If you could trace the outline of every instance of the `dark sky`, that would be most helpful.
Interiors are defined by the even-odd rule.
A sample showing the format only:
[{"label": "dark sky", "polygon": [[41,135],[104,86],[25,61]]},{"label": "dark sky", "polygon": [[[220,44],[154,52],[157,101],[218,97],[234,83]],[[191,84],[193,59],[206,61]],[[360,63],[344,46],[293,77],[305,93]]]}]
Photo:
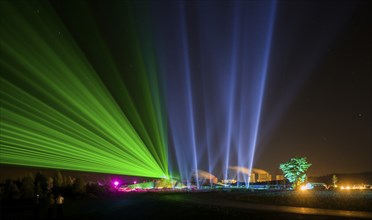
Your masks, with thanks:
[{"label": "dark sky", "polygon": [[[279,4],[273,50],[277,57],[270,68],[275,75],[269,82],[269,86],[265,110],[270,116],[283,111],[275,127],[265,141],[264,145],[257,153],[259,166],[266,166],[264,161],[279,162],[293,155],[300,155],[307,156],[309,161],[314,164],[308,173],[319,175],[335,172],[372,171],[371,116],[371,28],[371,7],[364,2],[329,2],[324,4],[304,2],[302,1],[295,3],[291,1]],[[290,44],[282,45],[283,38]],[[271,164],[269,170],[275,169],[275,164]]]},{"label": "dark sky", "polygon": [[[313,165],[309,171],[310,175],[320,175],[337,172],[372,171],[371,115],[371,6],[365,1],[329,1],[325,2],[309,1],[276,1],[272,23],[272,33],[269,37],[272,2],[266,1],[238,1],[234,4],[217,1],[193,1],[185,4],[182,10],[178,9],[177,4],[153,4],[153,22],[158,42],[163,42],[162,46],[166,47],[161,54],[164,60],[159,59],[167,78],[170,128],[176,150],[183,153],[176,160],[182,164],[194,156],[182,146],[182,151],[176,146],[193,144],[191,140],[195,136],[195,146],[199,168],[208,169],[226,161],[227,148],[226,139],[231,138],[229,165],[238,165],[247,166],[246,161],[252,151],[251,141],[255,127],[254,119],[257,115],[258,102],[254,96],[260,96],[259,91],[260,77],[263,73],[265,53],[268,52],[266,81],[253,166],[267,170],[272,173],[279,173],[277,165],[294,156],[306,156]],[[189,99],[181,100],[188,91],[191,96],[192,116],[187,111]],[[195,135],[188,128],[195,125]],[[190,117],[194,118],[194,124],[187,123]],[[213,159],[206,162],[211,151]],[[264,51],[269,43],[269,49]],[[255,75],[258,71],[260,76]]]},{"label": "dark sky", "polygon": [[[178,170],[182,173],[188,173],[196,168],[222,174],[227,166],[251,166],[264,169],[273,174],[279,174],[278,165],[295,156],[306,156],[312,165],[309,175],[323,175],[333,173],[372,171],[371,66],[372,55],[371,16],[371,4],[367,1],[351,1],[236,1],[232,2],[222,1],[133,1],[129,5],[119,1],[76,3],[69,1],[51,1],[51,5],[91,64],[114,96],[120,96],[114,83],[110,81],[103,61],[110,58],[99,56],[102,41],[106,45],[125,82],[136,79],[136,73],[132,70],[134,59],[128,51],[132,51],[136,40],[142,53],[151,52],[160,79],[159,84],[161,92],[164,96],[167,118],[171,170]],[[129,89],[139,107],[142,100],[134,83]],[[91,30],[98,30],[101,42],[96,41],[97,37]]]}]

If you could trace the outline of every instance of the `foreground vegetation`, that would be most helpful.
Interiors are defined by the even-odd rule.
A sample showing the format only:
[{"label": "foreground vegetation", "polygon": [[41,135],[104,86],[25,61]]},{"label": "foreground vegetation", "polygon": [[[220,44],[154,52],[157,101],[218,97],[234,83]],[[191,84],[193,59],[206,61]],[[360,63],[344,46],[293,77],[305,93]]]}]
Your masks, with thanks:
[{"label": "foreground vegetation", "polygon": [[[64,219],[176,219],[200,219],[199,217],[206,219],[279,219],[344,219],[339,217],[292,214],[288,213],[259,211],[226,206],[223,204],[242,203],[300,206],[333,209],[353,210],[364,211],[372,211],[369,205],[372,201],[372,192],[368,191],[359,192],[355,191],[348,191],[349,195],[338,192],[325,191],[323,192],[305,192],[309,194],[300,194],[296,191],[277,191],[273,192],[265,191],[229,191],[216,190],[212,191],[181,191],[176,192],[170,191],[130,192],[119,192],[107,194],[97,197],[67,197],[64,206]],[[32,206],[25,206],[17,203],[9,206],[3,207],[2,219],[33,219],[33,211]],[[43,205],[40,211],[40,219],[47,219],[47,211],[48,205]],[[219,205],[211,205],[210,201],[220,201]]]},{"label": "foreground vegetation", "polygon": [[363,211],[372,211],[372,190],[355,190],[335,191],[327,190],[325,191],[260,191],[240,193],[241,192],[234,192],[224,195],[215,195],[217,196],[226,197],[231,200],[244,201],[242,202],[274,205],[279,205],[303,207],[346,210]]},{"label": "foreground vegetation", "polygon": [[[119,192],[112,184],[112,180],[96,182],[87,182],[83,179],[69,176],[63,176],[60,172],[56,172],[54,176],[46,176],[41,173],[31,174],[16,180],[6,180],[0,184],[1,210],[1,219],[35,219],[35,207],[39,210],[40,219],[49,219],[47,210],[51,207],[48,201],[50,195],[62,194],[65,198],[64,207],[64,219],[112,219],[120,215],[124,219],[137,219],[156,218],[167,213],[170,218],[181,215],[188,219],[202,216],[206,218],[223,219],[229,218],[244,219],[246,215],[264,219],[277,219],[300,218],[294,214],[276,213],[228,207],[223,204],[238,203],[263,204],[268,205],[291,206],[343,210],[362,211],[372,212],[372,190],[329,190],[319,191],[313,190],[303,191],[281,190],[262,190],[230,188],[225,188],[198,190],[136,190],[132,192]],[[300,215],[302,219],[323,219],[317,216]],[[209,201],[221,201],[220,205],[210,205]],[[39,204],[35,203],[35,195],[39,195]],[[322,217],[327,220],[331,216]],[[199,200],[203,203],[192,202]],[[147,212],[141,212],[144,208]],[[134,187],[142,184],[135,184]]]},{"label": "foreground vegetation", "polygon": [[40,172],[34,174],[30,174],[16,180],[7,179],[0,183],[0,199],[8,203],[23,203],[37,199],[41,202],[47,202],[47,198],[52,194],[55,198],[59,194],[69,197],[92,197],[106,194],[112,192],[113,190],[110,180],[102,181],[100,183],[96,182],[86,182],[83,178],[70,176],[64,176],[58,171],[52,176],[47,176]]}]

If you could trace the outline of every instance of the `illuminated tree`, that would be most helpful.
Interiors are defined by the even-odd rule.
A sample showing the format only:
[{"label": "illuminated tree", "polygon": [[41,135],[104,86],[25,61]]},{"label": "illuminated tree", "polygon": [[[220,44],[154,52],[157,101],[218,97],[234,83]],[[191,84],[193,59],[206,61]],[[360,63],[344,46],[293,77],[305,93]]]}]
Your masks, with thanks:
[{"label": "illuminated tree", "polygon": [[333,186],[336,186],[337,181],[338,183],[338,178],[335,174],[332,176],[332,180]]},{"label": "illuminated tree", "polygon": [[54,183],[56,187],[60,187],[63,186],[64,182],[64,179],[62,173],[59,171],[57,171],[56,175],[54,177]]},{"label": "illuminated tree", "polygon": [[311,164],[306,161],[306,157],[294,157],[296,158],[291,158],[288,162],[280,164],[280,168],[283,172],[284,176],[292,183],[292,187],[295,189],[300,185],[305,182],[306,178],[306,173],[307,169],[313,164]]}]

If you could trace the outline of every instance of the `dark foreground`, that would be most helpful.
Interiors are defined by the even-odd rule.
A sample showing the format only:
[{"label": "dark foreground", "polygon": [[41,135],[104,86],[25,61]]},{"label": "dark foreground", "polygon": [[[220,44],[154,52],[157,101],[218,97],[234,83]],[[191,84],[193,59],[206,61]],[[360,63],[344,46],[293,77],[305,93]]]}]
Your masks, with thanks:
[{"label": "dark foreground", "polygon": [[[39,219],[137,219],[232,219],[347,219],[372,218],[372,192],[352,192],[347,194],[338,192],[316,192],[312,193],[308,192],[301,194],[298,192],[193,192],[185,193],[158,192],[138,193],[133,192],[129,193],[120,193],[109,196],[97,198],[66,198],[63,207],[63,216],[57,216],[56,210],[53,210],[53,216],[48,218],[48,209],[47,205],[41,205],[39,213]],[[10,204],[2,203],[1,219],[35,219],[35,211],[34,206],[27,204]]]}]

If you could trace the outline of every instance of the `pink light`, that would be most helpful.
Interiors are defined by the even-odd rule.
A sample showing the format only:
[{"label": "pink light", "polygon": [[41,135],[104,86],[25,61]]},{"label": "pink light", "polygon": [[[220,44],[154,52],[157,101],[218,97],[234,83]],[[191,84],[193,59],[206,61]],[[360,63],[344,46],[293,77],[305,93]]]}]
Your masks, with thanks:
[{"label": "pink light", "polygon": [[119,184],[118,180],[117,182],[116,180],[114,183],[115,186],[118,186]]},{"label": "pink light", "polygon": [[134,181],[134,185],[135,184],[138,182]]}]

